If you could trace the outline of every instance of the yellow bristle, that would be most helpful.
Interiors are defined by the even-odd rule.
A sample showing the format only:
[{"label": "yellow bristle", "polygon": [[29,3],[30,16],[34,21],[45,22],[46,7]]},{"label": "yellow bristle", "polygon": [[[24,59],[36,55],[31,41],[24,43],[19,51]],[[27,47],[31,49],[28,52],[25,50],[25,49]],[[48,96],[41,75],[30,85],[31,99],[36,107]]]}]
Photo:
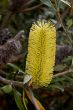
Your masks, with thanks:
[{"label": "yellow bristle", "polygon": [[56,46],[56,30],[52,23],[51,22],[47,22],[44,20],[39,20],[39,22],[38,20],[36,24],[35,22],[32,26],[30,30],[29,36],[28,47],[28,52],[26,62],[26,72],[27,74],[31,74],[32,76],[32,83],[33,87],[37,88],[45,86],[49,86],[48,85],[52,79],[53,75],[54,66],[55,62],[55,58]]}]

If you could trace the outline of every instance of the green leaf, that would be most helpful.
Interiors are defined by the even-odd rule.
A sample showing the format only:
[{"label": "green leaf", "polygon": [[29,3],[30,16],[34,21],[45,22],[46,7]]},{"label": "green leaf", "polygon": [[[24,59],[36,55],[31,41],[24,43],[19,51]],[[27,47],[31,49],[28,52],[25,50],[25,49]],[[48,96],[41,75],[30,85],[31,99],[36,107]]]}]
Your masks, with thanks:
[{"label": "green leaf", "polygon": [[58,83],[56,84],[58,85],[53,85],[52,88],[55,88],[61,90],[63,93],[64,91],[64,87]]},{"label": "green leaf", "polygon": [[50,8],[54,9],[55,11],[55,9],[51,1],[52,0],[40,0],[41,2]]},{"label": "green leaf", "polygon": [[73,78],[69,77],[70,76],[65,75],[66,80],[67,80],[71,83],[73,84]]},{"label": "green leaf", "polygon": [[55,71],[63,71],[66,67],[66,65],[59,65],[55,66]]},{"label": "green leaf", "polygon": [[8,65],[15,69],[24,74],[24,71],[23,71],[17,66],[13,64],[9,63],[6,65]]},{"label": "green leaf", "polygon": [[[31,90],[30,92],[26,90],[26,93],[30,101],[34,104],[34,101],[32,100],[36,100],[35,101],[39,108],[39,110],[45,110],[45,109],[39,100],[33,96],[33,92]],[[34,99],[32,99],[32,95],[33,97]]]},{"label": "green leaf", "polygon": [[69,1],[65,0],[62,0],[60,1],[67,5],[71,7],[71,5]]},{"label": "green leaf", "polygon": [[12,91],[12,86],[11,85],[7,85],[3,87],[0,89],[4,91],[2,92],[9,93]]},{"label": "green leaf", "polygon": [[25,91],[23,89],[23,103],[26,109],[27,110],[28,110],[26,103],[25,96]]},{"label": "green leaf", "polygon": [[72,61],[72,56],[67,56],[69,57],[64,58],[63,62],[65,63],[69,63],[67,62]]},{"label": "green leaf", "polygon": [[73,19],[69,19],[67,22],[67,25],[69,29],[73,24]]},{"label": "green leaf", "polygon": [[18,91],[14,89],[13,92],[14,90],[14,98],[18,108],[20,109],[18,110],[24,110],[23,103],[22,105],[21,99],[21,95]]}]

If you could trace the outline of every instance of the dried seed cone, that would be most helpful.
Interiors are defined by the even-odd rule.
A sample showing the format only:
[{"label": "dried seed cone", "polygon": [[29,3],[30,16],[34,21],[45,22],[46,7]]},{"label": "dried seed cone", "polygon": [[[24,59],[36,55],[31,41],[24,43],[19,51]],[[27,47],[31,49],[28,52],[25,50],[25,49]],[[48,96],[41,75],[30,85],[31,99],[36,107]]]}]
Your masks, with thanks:
[{"label": "dried seed cone", "polygon": [[26,73],[27,73],[32,75],[32,86],[35,88],[43,87],[43,86],[47,87],[50,82],[51,81],[53,76],[53,72],[55,61],[56,44],[56,30],[52,23],[51,22],[47,22],[43,20],[41,21],[40,19],[38,22],[33,24],[30,30],[29,36],[28,47],[28,53],[26,63]]}]

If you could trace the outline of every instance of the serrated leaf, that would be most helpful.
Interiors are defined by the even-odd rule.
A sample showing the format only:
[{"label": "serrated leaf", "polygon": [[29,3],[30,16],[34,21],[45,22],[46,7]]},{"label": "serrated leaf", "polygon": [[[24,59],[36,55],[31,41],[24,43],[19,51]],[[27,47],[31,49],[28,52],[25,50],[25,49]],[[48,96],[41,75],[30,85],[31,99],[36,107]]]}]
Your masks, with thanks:
[{"label": "serrated leaf", "polygon": [[24,110],[24,109],[23,105],[21,101],[21,97],[20,93],[16,90],[14,90],[14,97],[16,104],[19,109],[20,110]]},{"label": "serrated leaf", "polygon": [[3,87],[0,89],[4,91],[2,92],[9,93],[12,91],[12,86],[11,85],[7,85]]},{"label": "serrated leaf", "polygon": [[69,1],[65,0],[61,0],[63,3],[71,7],[71,5]]},{"label": "serrated leaf", "polygon": [[49,7],[54,9],[55,11],[55,9],[51,1],[52,0],[40,0],[42,3]]}]

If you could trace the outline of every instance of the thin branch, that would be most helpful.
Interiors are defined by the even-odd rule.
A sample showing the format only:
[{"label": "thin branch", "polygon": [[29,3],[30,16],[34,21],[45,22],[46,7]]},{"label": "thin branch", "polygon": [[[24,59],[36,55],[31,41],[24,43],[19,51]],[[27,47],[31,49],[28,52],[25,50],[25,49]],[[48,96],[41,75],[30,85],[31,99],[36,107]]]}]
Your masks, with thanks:
[{"label": "thin branch", "polygon": [[9,22],[10,23],[13,13],[14,12],[8,12],[6,16],[4,18],[3,22],[1,26],[1,29],[6,28],[4,27],[8,27]]},{"label": "thin branch", "polygon": [[36,5],[32,7],[23,9],[24,10],[20,10],[20,12],[25,12],[33,10],[43,5],[42,3],[37,5]]},{"label": "thin branch", "polygon": [[[7,15],[5,17],[1,26],[1,29],[5,28],[6,27],[7,27],[10,22],[12,17],[15,13],[14,13],[10,11],[9,11]],[[19,11],[19,12],[23,12],[21,13],[33,10],[43,5],[41,4],[43,3],[39,4],[35,6],[29,8],[25,8],[25,9]]]},{"label": "thin branch", "polygon": [[60,22],[62,27],[64,28],[62,29],[66,32],[65,33],[69,40],[71,45],[72,45],[72,39],[71,39],[67,30],[63,23],[62,18],[60,13],[60,9],[57,3],[57,0],[55,0],[55,4],[57,12],[57,17]]},{"label": "thin branch", "polygon": [[7,85],[10,84],[13,86],[21,88],[25,87],[23,86],[25,85],[21,82],[10,80],[7,79],[2,77],[1,75],[0,78],[0,83],[7,84]]},{"label": "thin branch", "polygon": [[73,69],[70,69],[63,72],[59,73],[58,73],[53,76],[53,78],[55,78],[59,76],[65,75],[65,74],[73,72]]},{"label": "thin branch", "polygon": [[67,32],[66,28],[63,23],[60,12],[60,9],[58,8],[57,14],[60,22],[63,28],[63,29],[68,37],[68,38],[70,41],[71,43],[72,41]]},{"label": "thin branch", "polygon": [[[24,86],[23,82],[16,81],[12,80],[9,80],[5,78],[4,79],[1,75],[0,78],[0,83],[6,84],[10,84],[16,87],[23,88],[24,88]],[[69,73],[73,72],[73,69],[70,69],[63,72],[59,73],[58,73],[53,76],[53,78],[55,78],[59,76],[62,76]]]}]

